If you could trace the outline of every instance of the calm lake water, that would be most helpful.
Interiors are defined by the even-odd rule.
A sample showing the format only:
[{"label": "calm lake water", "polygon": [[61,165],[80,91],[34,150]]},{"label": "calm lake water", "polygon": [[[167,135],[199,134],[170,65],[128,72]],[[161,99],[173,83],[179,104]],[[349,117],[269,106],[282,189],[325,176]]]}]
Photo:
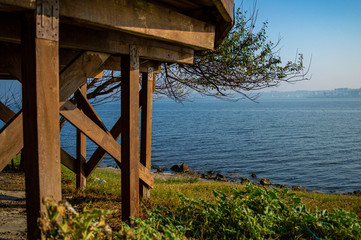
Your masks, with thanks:
[{"label": "calm lake water", "polygon": [[[190,168],[198,171],[215,170],[233,180],[238,180],[242,177],[249,177],[254,172],[258,178],[268,178],[274,183],[290,185],[300,185],[309,190],[345,192],[361,189],[361,99],[288,99],[276,100],[262,100],[258,103],[244,101],[233,103],[216,100],[200,100],[182,105],[167,101],[155,101],[153,108],[152,164],[164,167],[168,169],[175,164],[187,163]],[[108,104],[95,108],[109,130],[120,115],[120,104]],[[61,133],[61,146],[75,157],[75,129],[68,123]],[[104,166],[115,165],[111,157],[107,156],[100,165]],[[88,157],[95,149],[95,144],[88,144]]]}]

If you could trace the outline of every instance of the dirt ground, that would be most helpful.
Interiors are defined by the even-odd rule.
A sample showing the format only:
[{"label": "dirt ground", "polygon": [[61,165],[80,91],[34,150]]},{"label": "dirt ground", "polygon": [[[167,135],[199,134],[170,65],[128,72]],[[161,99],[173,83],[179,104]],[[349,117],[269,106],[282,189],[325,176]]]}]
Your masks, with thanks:
[{"label": "dirt ground", "polygon": [[[11,171],[4,171],[0,173],[0,240],[15,240],[26,239],[26,213],[25,192],[24,173]],[[155,179],[170,180],[175,180],[185,178],[194,177],[198,176],[195,174],[190,173],[186,174],[154,174]],[[120,169],[104,168],[102,169],[115,172],[120,173]]]},{"label": "dirt ground", "polygon": [[22,173],[0,172],[0,240],[11,240],[26,239],[26,213],[24,184],[23,175]]}]

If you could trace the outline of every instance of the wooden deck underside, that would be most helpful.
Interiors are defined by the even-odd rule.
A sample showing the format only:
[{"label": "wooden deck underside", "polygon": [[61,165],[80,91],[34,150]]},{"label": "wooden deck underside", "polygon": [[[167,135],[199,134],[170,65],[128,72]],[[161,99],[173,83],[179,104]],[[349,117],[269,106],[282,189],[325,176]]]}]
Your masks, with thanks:
[{"label": "wooden deck underside", "polygon": [[[107,153],[112,156],[122,171],[122,213],[123,221],[138,216],[140,196],[147,196],[147,189],[153,187],[153,176],[150,170],[151,156],[151,128],[152,98],[156,76],[160,71],[160,66],[163,62],[186,64],[193,64],[195,51],[212,49],[220,43],[233,24],[234,18],[233,0],[99,0],[0,0],[0,79],[14,79],[22,83],[23,99],[23,109],[18,113],[13,112],[0,101],[0,119],[7,124],[0,130],[0,171],[20,150],[24,152],[27,197],[28,239],[36,239],[41,237],[36,225],[36,219],[44,208],[41,204],[41,197],[52,195],[57,200],[61,200],[60,179],[60,162],[77,174],[77,188],[85,188],[86,180]],[[121,116],[111,130],[107,129],[87,98],[87,78],[101,77],[102,70],[114,70],[121,71]],[[60,148],[59,123],[59,114],[77,128],[77,156],[72,156]],[[86,136],[99,146],[86,162]],[[69,101],[70,96],[74,96],[76,103]],[[121,136],[121,146],[116,140]]]}]

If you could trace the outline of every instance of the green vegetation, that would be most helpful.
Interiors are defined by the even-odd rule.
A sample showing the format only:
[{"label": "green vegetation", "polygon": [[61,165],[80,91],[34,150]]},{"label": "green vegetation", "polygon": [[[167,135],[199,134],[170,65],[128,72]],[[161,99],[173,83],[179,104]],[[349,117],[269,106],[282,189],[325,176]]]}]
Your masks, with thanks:
[{"label": "green vegetation", "polygon": [[[356,196],[348,196],[333,194],[309,193],[263,188],[252,185],[207,181],[202,181],[197,178],[170,180],[155,179],[155,187],[151,191],[151,198],[143,201],[141,217],[134,220],[136,226],[132,228],[120,221],[120,173],[97,169],[88,180],[86,189],[82,191],[75,191],[75,175],[63,167],[63,193],[79,212],[84,213],[77,216],[72,216],[71,221],[61,223],[72,226],[66,228],[81,235],[76,226],[87,230],[86,226],[97,227],[97,237],[91,237],[87,239],[106,239],[109,234],[109,229],[113,228],[113,239],[315,239],[314,235],[322,239],[361,239],[361,232],[360,221],[356,214],[361,214],[361,198]],[[54,227],[56,235],[60,232],[65,236],[61,229],[65,227],[61,224]],[[106,216],[108,227],[102,220]],[[83,235],[90,236],[88,229]],[[107,211],[96,210],[96,208],[107,209]]]}]

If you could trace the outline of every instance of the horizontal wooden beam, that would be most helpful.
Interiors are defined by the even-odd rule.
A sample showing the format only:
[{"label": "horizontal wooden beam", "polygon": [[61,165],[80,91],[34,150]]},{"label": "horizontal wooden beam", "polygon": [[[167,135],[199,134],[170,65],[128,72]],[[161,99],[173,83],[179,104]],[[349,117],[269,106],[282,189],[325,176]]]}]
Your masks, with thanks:
[{"label": "horizontal wooden beam", "polygon": [[[197,50],[214,49],[215,26],[211,24],[181,14],[162,5],[157,5],[147,1],[121,0],[116,1],[108,0],[95,0],[91,1],[87,0],[78,0],[75,2],[72,0],[62,0],[60,3],[60,20],[64,21],[64,17],[70,18],[72,22],[76,21],[80,24],[87,26],[96,26],[104,28],[112,29],[150,38],[154,38],[189,46]],[[35,9],[35,5],[32,0],[0,0],[0,3],[31,9]]]},{"label": "horizontal wooden beam", "polygon": [[234,0],[213,0],[213,1],[217,8],[220,13],[225,21],[229,22],[233,22],[234,20]]},{"label": "horizontal wooden beam", "polygon": [[140,58],[166,62],[175,62],[179,63],[192,64],[194,59],[194,50],[188,47],[183,46],[183,47],[166,43],[153,39],[149,39],[115,31],[102,31],[74,26],[66,24],[61,24],[60,37],[60,48],[64,48],[80,50],[86,50],[109,53],[112,54],[129,54],[129,44],[136,44],[139,48],[139,54]]},{"label": "horizontal wooden beam", "polygon": [[[154,60],[164,62],[174,62],[188,64],[192,64],[194,57],[194,50],[185,46],[180,46],[153,39],[149,39],[142,37],[136,36],[121,32],[113,31],[103,31],[84,28],[67,24],[60,24],[60,40],[59,45],[61,49],[70,49],[80,51],[91,51],[102,52],[112,54],[129,54],[129,44],[136,44],[139,48],[139,54],[140,58]],[[6,13],[0,13],[0,41],[20,44],[20,19],[18,15]]]},{"label": "horizontal wooden beam", "polygon": [[[109,70],[120,71],[121,59],[121,57],[119,56],[114,55],[110,57],[109,57],[106,62],[102,65],[102,69],[105,70]],[[147,72],[149,67],[151,67],[154,69],[154,73],[160,73],[161,69],[161,65],[159,62],[155,62],[150,60],[144,60],[140,61],[139,71],[142,72],[146,73]]]},{"label": "horizontal wooden beam", "polygon": [[[87,82],[87,78],[93,77],[97,70],[101,68],[104,63],[110,56],[109,54],[88,51],[78,55],[75,59],[71,60],[71,58],[65,53],[60,55],[65,57],[65,60],[72,61],[67,64],[63,63],[64,66],[60,74],[59,79],[59,87],[60,101],[64,101],[72,95],[79,87],[83,85]],[[2,54],[0,60],[0,69],[6,69],[15,77],[21,82],[22,81],[21,70],[21,53],[19,45],[10,44],[6,45],[0,44],[0,51]],[[74,56],[74,52],[73,54],[71,56]]]},{"label": "horizontal wooden beam", "polygon": [[68,17],[80,22],[82,24],[88,24],[127,32],[138,35],[177,43],[182,45],[186,45],[199,50],[204,49],[213,49],[214,45],[215,29],[214,25],[183,15],[161,5],[156,5],[146,1],[122,0],[115,1],[95,0],[91,1],[85,0],[77,0],[76,3],[72,0],[62,0],[60,3],[60,15],[63,17]]}]

